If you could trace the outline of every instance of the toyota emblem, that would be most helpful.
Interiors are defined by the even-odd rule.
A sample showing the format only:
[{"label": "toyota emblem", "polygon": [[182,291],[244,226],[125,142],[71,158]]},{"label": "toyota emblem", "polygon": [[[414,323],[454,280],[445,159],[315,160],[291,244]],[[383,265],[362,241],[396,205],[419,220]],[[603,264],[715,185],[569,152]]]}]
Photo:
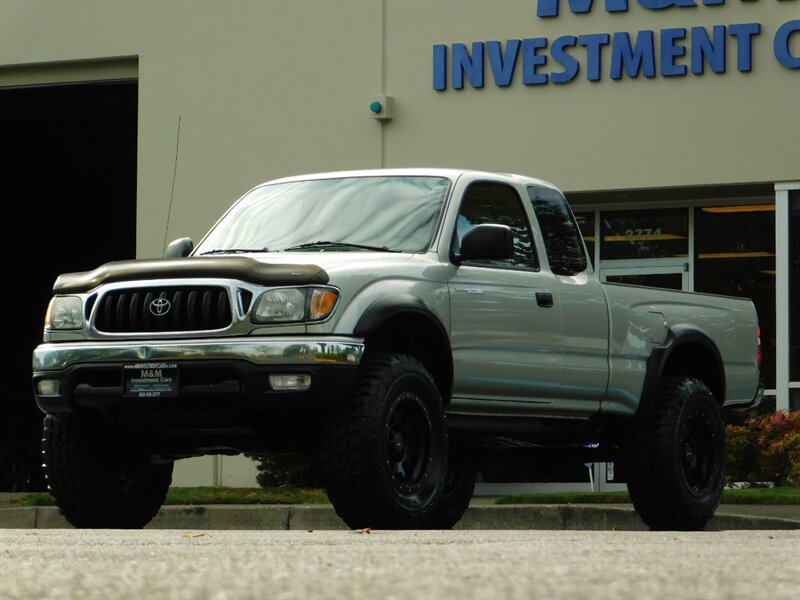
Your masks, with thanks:
[{"label": "toyota emblem", "polygon": [[171,307],[171,303],[165,298],[157,298],[150,303],[149,308],[150,313],[155,316],[162,316],[168,313]]}]

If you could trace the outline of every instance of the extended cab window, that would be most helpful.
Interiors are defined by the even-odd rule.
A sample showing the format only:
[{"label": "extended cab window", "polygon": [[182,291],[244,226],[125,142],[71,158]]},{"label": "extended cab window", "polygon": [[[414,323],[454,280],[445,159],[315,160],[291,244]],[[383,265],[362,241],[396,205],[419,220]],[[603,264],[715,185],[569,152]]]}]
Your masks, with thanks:
[{"label": "extended cab window", "polygon": [[458,215],[456,237],[454,241],[454,252],[458,252],[464,235],[477,224],[499,224],[509,226],[513,232],[514,256],[504,260],[477,260],[464,263],[476,266],[487,266],[531,270],[538,270],[538,261],[535,255],[531,230],[520,199],[515,190],[507,185],[485,182],[471,184],[466,192]]},{"label": "extended cab window", "polygon": [[577,225],[564,197],[557,190],[535,186],[528,186],[528,192],[543,238],[550,267],[553,273],[561,275],[574,275],[587,269],[587,262],[583,244]]}]

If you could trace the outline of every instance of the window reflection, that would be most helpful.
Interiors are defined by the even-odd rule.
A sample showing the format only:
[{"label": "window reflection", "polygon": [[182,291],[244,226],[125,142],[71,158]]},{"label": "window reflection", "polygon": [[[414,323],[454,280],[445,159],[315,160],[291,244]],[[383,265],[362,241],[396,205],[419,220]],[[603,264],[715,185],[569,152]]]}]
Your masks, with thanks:
[{"label": "window reflection", "polygon": [[672,209],[634,210],[603,212],[601,216],[601,260],[679,257],[688,257],[688,211],[684,208]]},{"label": "window reflection", "polygon": [[358,177],[307,181],[262,186],[252,191],[231,209],[197,249],[198,254],[215,249],[238,248],[265,248],[276,251],[306,243],[324,240],[373,246],[411,252],[425,251],[430,244],[449,185],[449,180],[435,177]]},{"label": "window reflection", "polygon": [[659,288],[666,289],[679,290],[683,290],[683,276],[679,273],[651,273],[649,274],[625,275],[608,275],[605,280],[608,282]]},{"label": "window reflection", "polygon": [[[789,192],[789,209],[790,213],[789,234],[789,333],[790,355],[790,381],[800,381],[800,191],[794,190]],[[800,408],[800,402],[796,402],[793,407]],[[796,390],[796,396],[800,395],[800,390]]]},{"label": "window reflection", "polygon": [[596,269],[596,265],[594,265],[595,255],[595,211],[583,212],[575,213],[575,218],[582,236],[588,252],[589,258],[594,268]]},{"label": "window reflection", "polygon": [[484,266],[508,267],[520,269],[538,269],[538,264],[533,247],[533,237],[518,194],[509,186],[491,183],[478,182],[470,185],[465,194],[457,220],[457,243],[459,248],[464,235],[475,226],[481,224],[497,224],[506,225],[511,228],[513,235],[514,257],[503,260],[490,260],[470,261],[466,263]]},{"label": "window reflection", "polygon": [[585,251],[574,219],[564,197],[556,190],[549,188],[534,186],[529,186],[528,191],[545,245],[549,264],[553,273],[561,275],[574,275],[586,270],[587,265]]},{"label": "window reflection", "polygon": [[695,291],[751,298],[756,308],[760,327],[763,356],[761,368],[761,377],[767,388],[775,388],[775,204],[753,205],[743,206],[724,206],[695,208]]}]

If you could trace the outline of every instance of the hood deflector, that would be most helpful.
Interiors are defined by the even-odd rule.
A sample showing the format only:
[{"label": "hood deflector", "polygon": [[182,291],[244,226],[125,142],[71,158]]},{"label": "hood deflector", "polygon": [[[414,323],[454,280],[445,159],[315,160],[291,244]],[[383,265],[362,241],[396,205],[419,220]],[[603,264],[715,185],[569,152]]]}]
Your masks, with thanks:
[{"label": "hood deflector", "polygon": [[279,285],[293,285],[326,284],[329,280],[327,272],[317,265],[266,264],[249,257],[222,256],[120,261],[108,263],[91,271],[65,274],[58,276],[52,290],[58,294],[87,292],[102,284],[117,282],[159,279],[214,278],[234,279],[249,283],[274,286]]}]

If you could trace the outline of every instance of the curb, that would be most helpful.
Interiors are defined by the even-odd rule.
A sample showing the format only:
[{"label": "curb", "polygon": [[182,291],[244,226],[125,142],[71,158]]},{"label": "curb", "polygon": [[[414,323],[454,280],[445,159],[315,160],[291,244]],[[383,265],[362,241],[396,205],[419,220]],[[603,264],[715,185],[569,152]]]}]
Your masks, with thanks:
[{"label": "curb", "polygon": [[[329,505],[203,505],[199,506],[164,506],[146,528],[151,529],[228,530],[349,530]],[[632,509],[592,505],[517,505],[503,506],[491,505],[487,506],[471,506],[454,529],[461,530],[584,530],[648,531],[637,515]],[[17,529],[39,529],[72,528],[55,506],[9,508],[0,510],[0,528]],[[738,515],[716,515],[706,527],[705,531],[740,530],[781,530],[800,529],[800,520]]]}]

